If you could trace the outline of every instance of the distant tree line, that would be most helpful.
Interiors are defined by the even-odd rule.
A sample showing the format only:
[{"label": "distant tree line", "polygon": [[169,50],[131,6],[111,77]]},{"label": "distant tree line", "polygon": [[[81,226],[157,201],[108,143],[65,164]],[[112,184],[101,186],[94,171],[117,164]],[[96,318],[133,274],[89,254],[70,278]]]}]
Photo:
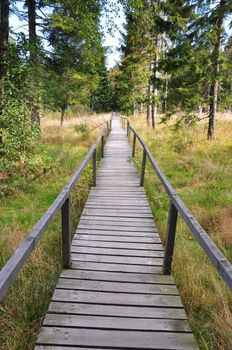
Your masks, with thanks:
[{"label": "distant tree line", "polygon": [[124,0],[123,4],[126,12],[126,21],[124,41],[122,48],[122,62],[115,68],[113,74],[118,108],[126,114],[137,113],[146,110],[147,118],[147,123],[155,128],[157,124],[157,112],[161,112],[164,120],[168,120],[173,114],[177,119],[177,126],[193,123],[203,118],[208,119],[208,139],[215,139],[216,113],[218,109],[231,109],[232,103],[232,39],[226,35],[225,26],[225,20],[229,21],[232,10],[232,4],[230,0],[211,1],[205,0],[188,1],[182,0],[157,1],[151,0]]}]

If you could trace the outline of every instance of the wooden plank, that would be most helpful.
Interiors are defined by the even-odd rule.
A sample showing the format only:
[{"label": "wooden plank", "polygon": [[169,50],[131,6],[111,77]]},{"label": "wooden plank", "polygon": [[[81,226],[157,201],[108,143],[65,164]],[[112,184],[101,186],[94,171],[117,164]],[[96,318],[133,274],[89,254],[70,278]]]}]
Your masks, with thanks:
[{"label": "wooden plank", "polygon": [[120,237],[138,237],[142,238],[144,237],[159,238],[158,232],[155,230],[149,231],[130,229],[129,231],[127,227],[125,230],[115,230],[111,228],[107,227],[109,229],[104,228],[102,229],[98,227],[99,228],[89,227],[90,228],[82,227],[78,226],[76,233],[78,235],[79,233],[89,235],[89,234],[99,236],[97,235],[101,235],[108,236],[108,235]]},{"label": "wooden plank", "polygon": [[38,338],[38,344],[43,344],[45,343],[55,345],[87,346],[104,347],[111,347],[133,349],[166,349],[175,350],[173,349],[184,350],[197,349],[194,339],[192,334],[188,333],[157,332],[120,331],[101,330],[89,329],[77,329],[53,327],[43,327]]},{"label": "wooden plank", "polygon": [[147,274],[137,273],[123,273],[113,272],[80,270],[80,269],[75,270],[75,269],[62,270],[60,277],[63,278],[79,279],[83,280],[104,281],[123,282],[132,283],[141,283],[145,288],[147,284],[175,285],[175,283],[172,276],[168,275]]},{"label": "wooden plank", "polygon": [[163,248],[162,244],[156,243],[153,241],[149,243],[144,243],[138,242],[140,243],[125,242],[127,241],[119,242],[110,241],[112,242],[97,241],[91,240],[91,238],[85,240],[82,238],[83,239],[78,238],[80,239],[75,239],[71,242],[73,246],[84,247],[103,248],[118,249],[139,250],[144,250],[145,252],[150,251],[159,250],[163,250]]},{"label": "wooden plank", "polygon": [[79,233],[74,235],[73,245],[76,241],[79,242],[83,242],[84,245],[86,241],[93,244],[99,242],[120,243],[129,242],[127,243],[138,244],[146,244],[144,245],[152,244],[156,243],[156,244],[161,242],[159,237],[155,236],[156,237],[150,236],[139,236],[133,237],[135,236],[129,236],[107,235],[98,235],[90,234],[88,235],[84,233]]},{"label": "wooden plank", "polygon": [[143,293],[149,294],[172,295],[178,295],[178,291],[174,285],[145,284],[145,286],[141,283],[114,282],[98,281],[90,281],[83,279],[82,280],[78,279],[70,279],[60,278],[57,285],[57,289],[81,290],[93,291],[110,292],[114,292],[138,294],[145,294]]},{"label": "wooden plank", "polygon": [[111,224],[120,223],[129,223],[127,224],[135,223],[133,224],[138,225],[140,224],[144,226],[148,225],[153,227],[154,225],[154,221],[153,217],[143,217],[145,218],[139,217],[131,217],[133,218],[127,217],[121,217],[123,216],[118,217],[114,218],[116,217],[110,216],[108,217],[102,214],[97,216],[82,214],[81,221],[85,221],[90,222],[94,221],[97,223],[99,222],[110,221]]},{"label": "wooden plank", "polygon": [[108,316],[125,317],[147,318],[156,319],[170,319],[183,320],[187,319],[185,312],[183,307],[177,308],[168,308],[133,306],[107,305],[89,304],[82,303],[60,302],[56,302],[52,301],[49,306],[49,313],[65,314],[88,315]]},{"label": "wooden plank", "polygon": [[47,314],[44,321],[43,325],[46,326],[64,327],[87,328],[101,329],[124,330],[151,331],[163,331],[168,332],[189,333],[191,332],[190,328],[186,320],[155,319],[137,318],[108,317],[79,315],[73,315]]},{"label": "wooden plank", "polygon": [[83,247],[76,245],[72,245],[71,250],[72,253],[75,253],[83,255],[98,255],[122,257],[133,257],[148,258],[159,257],[163,258],[164,254],[162,249],[162,251],[158,250],[142,250],[128,249],[112,248],[88,247]]},{"label": "wooden plank", "polygon": [[118,210],[102,209],[85,209],[82,214],[82,216],[102,217],[104,214],[104,217],[111,217],[115,218],[119,217],[130,218],[148,218],[153,219],[152,214],[148,211],[146,210],[142,211],[142,210],[135,212],[132,209],[131,211],[127,210]]},{"label": "wooden plank", "polygon": [[104,231],[104,230],[109,231],[115,231],[121,234],[121,232],[139,232],[143,233],[148,232],[152,233],[153,232],[157,232],[157,230],[155,228],[151,227],[145,227],[129,226],[117,225],[119,226],[114,225],[114,226],[107,225],[93,224],[89,224],[85,223],[87,224],[79,224],[78,227],[80,229],[88,229]]},{"label": "wooden plank", "polygon": [[112,263],[100,262],[80,261],[75,261],[73,260],[72,264],[72,268],[75,269],[79,269],[97,271],[101,271],[122,272],[136,273],[151,274],[163,274],[162,270],[162,266],[152,265],[143,265],[127,264],[115,263],[117,264]]},{"label": "wooden plank", "polygon": [[157,258],[139,257],[119,256],[98,255],[84,254],[78,254],[72,253],[72,261],[82,261],[106,263],[123,264],[131,265],[161,266],[163,265],[163,258]]},{"label": "wooden plank", "polygon": [[52,299],[53,301],[72,302],[89,303],[111,305],[124,305],[162,307],[181,307],[182,305],[181,301],[179,296],[167,295],[155,295],[123,293],[100,292],[68,290],[60,289],[56,289],[53,295]]},{"label": "wooden plank", "polygon": [[154,229],[155,227],[155,223],[154,225],[153,221],[148,222],[146,221],[143,222],[141,218],[141,221],[136,222],[132,219],[128,219],[128,221],[122,220],[124,218],[116,218],[116,220],[107,220],[110,218],[100,219],[99,220],[95,217],[92,217],[92,219],[86,219],[83,217],[84,218],[80,219],[79,225],[81,226],[86,225],[90,226],[91,225],[95,225],[115,227],[119,226],[124,227],[136,227],[147,229],[147,228]]}]

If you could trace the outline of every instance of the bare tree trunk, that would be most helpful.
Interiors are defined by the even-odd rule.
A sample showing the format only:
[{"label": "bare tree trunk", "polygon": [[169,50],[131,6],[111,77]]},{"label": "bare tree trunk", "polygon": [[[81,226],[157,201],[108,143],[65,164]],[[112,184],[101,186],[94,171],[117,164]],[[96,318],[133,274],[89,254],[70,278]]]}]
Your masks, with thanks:
[{"label": "bare tree trunk", "polygon": [[[30,53],[29,51],[32,73],[32,88],[35,92],[36,91],[37,71],[36,72],[37,66],[37,43],[36,22],[36,1],[34,0],[27,0],[28,10],[29,33]],[[33,101],[33,104],[31,114],[31,122],[32,126],[36,125],[39,126],[40,124],[40,118],[39,107],[37,101]]]},{"label": "bare tree trunk", "polygon": [[160,49],[160,41],[158,35],[156,35],[155,40],[155,44],[156,50],[154,64],[153,70],[154,82],[154,101],[152,98],[152,125],[153,129],[156,128],[157,124],[157,113],[158,109],[157,106],[158,90],[156,84],[157,86],[158,70],[159,51]]},{"label": "bare tree trunk", "polygon": [[209,114],[208,131],[207,136],[208,140],[212,140],[215,139],[216,117],[217,108],[218,94],[218,89],[219,83],[218,81],[220,69],[219,61],[220,53],[220,48],[222,32],[223,21],[225,12],[225,0],[221,0],[219,5],[218,8],[218,14],[216,18],[215,24],[216,30],[216,39],[217,37],[215,44],[212,58],[213,72],[214,79],[210,87],[209,95],[210,99],[209,110]]},{"label": "bare tree trunk", "polygon": [[146,120],[148,125],[152,124],[151,123],[152,106],[152,86],[151,79],[149,79],[148,88],[148,93],[147,110],[147,115]]},{"label": "bare tree trunk", "polygon": [[168,80],[166,77],[165,82],[165,90],[164,94],[163,109],[163,113],[165,113],[167,109],[167,105],[168,89]]},{"label": "bare tree trunk", "polygon": [[4,100],[3,102],[4,84],[4,79],[6,74],[7,68],[8,49],[9,27],[9,1],[7,0],[1,0],[0,5],[0,14],[1,18],[0,27],[0,144],[2,144],[2,135],[3,130],[2,119],[2,115]]},{"label": "bare tree trunk", "polygon": [[157,127],[157,106],[155,102],[153,100],[152,105],[152,127],[153,129]]},{"label": "bare tree trunk", "polygon": [[62,127],[64,120],[66,108],[66,106],[62,106],[61,111],[61,115],[60,124]]}]

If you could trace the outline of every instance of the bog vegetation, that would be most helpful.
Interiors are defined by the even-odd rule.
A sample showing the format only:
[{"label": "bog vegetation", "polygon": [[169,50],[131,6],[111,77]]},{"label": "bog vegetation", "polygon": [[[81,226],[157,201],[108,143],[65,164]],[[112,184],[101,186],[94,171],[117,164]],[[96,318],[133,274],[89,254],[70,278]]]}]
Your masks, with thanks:
[{"label": "bog vegetation", "polygon": [[[15,1],[1,0],[0,5],[0,186],[2,229],[0,240],[0,266],[4,264],[27,232],[53,200],[71,173],[83,157],[98,131],[103,119],[98,115],[114,110],[131,117],[132,122],[139,129],[170,181],[207,231],[211,234],[226,256],[231,260],[231,229],[232,197],[231,193],[232,107],[232,38],[230,34],[232,4],[230,0],[163,1],[145,0],[21,0]],[[202,349],[231,349],[231,297],[199,248],[180,221],[179,223],[174,273],[195,334]],[[0,308],[0,345],[4,349],[31,349],[40,321],[43,316],[60,268],[59,233],[56,220]],[[112,68],[107,68],[107,49],[103,45],[103,26],[101,16],[106,15],[104,26],[114,32],[111,19],[124,10],[125,22],[120,50],[122,60]],[[157,221],[164,240],[167,206],[168,202],[154,177],[150,176],[146,188]],[[88,168],[79,189],[73,197],[74,221],[75,226],[90,184],[90,172]],[[22,21],[22,30],[10,26],[10,19],[13,15]]]}]

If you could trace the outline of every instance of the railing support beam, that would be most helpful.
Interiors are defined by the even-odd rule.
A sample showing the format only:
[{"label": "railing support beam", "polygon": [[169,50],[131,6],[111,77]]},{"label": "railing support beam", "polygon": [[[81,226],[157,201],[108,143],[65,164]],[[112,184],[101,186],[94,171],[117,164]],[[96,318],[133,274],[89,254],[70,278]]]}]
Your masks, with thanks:
[{"label": "railing support beam", "polygon": [[171,274],[172,259],[173,259],[174,248],[176,232],[176,226],[177,222],[178,212],[176,208],[170,200],[170,205],[169,210],[167,227],[166,242],[163,265],[163,272],[166,276],[167,275]]},{"label": "railing support beam", "polygon": [[104,134],[101,138],[101,157],[104,158],[104,149],[105,141]]},{"label": "railing support beam", "polygon": [[136,141],[136,135],[134,132],[133,141],[132,154],[132,158],[136,157],[135,156]]},{"label": "railing support beam", "polygon": [[62,206],[61,213],[62,211],[62,251],[63,269],[67,269],[71,268],[71,239],[70,220],[70,197],[68,197]]},{"label": "railing support beam", "polygon": [[146,165],[146,151],[147,150],[143,149],[143,154],[142,161],[141,170],[140,183],[141,188],[144,184],[145,171]]},{"label": "railing support beam", "polygon": [[93,187],[96,187],[96,181],[97,165],[97,161],[96,163],[97,157],[97,155],[96,148],[93,153],[92,163],[93,169]]}]

